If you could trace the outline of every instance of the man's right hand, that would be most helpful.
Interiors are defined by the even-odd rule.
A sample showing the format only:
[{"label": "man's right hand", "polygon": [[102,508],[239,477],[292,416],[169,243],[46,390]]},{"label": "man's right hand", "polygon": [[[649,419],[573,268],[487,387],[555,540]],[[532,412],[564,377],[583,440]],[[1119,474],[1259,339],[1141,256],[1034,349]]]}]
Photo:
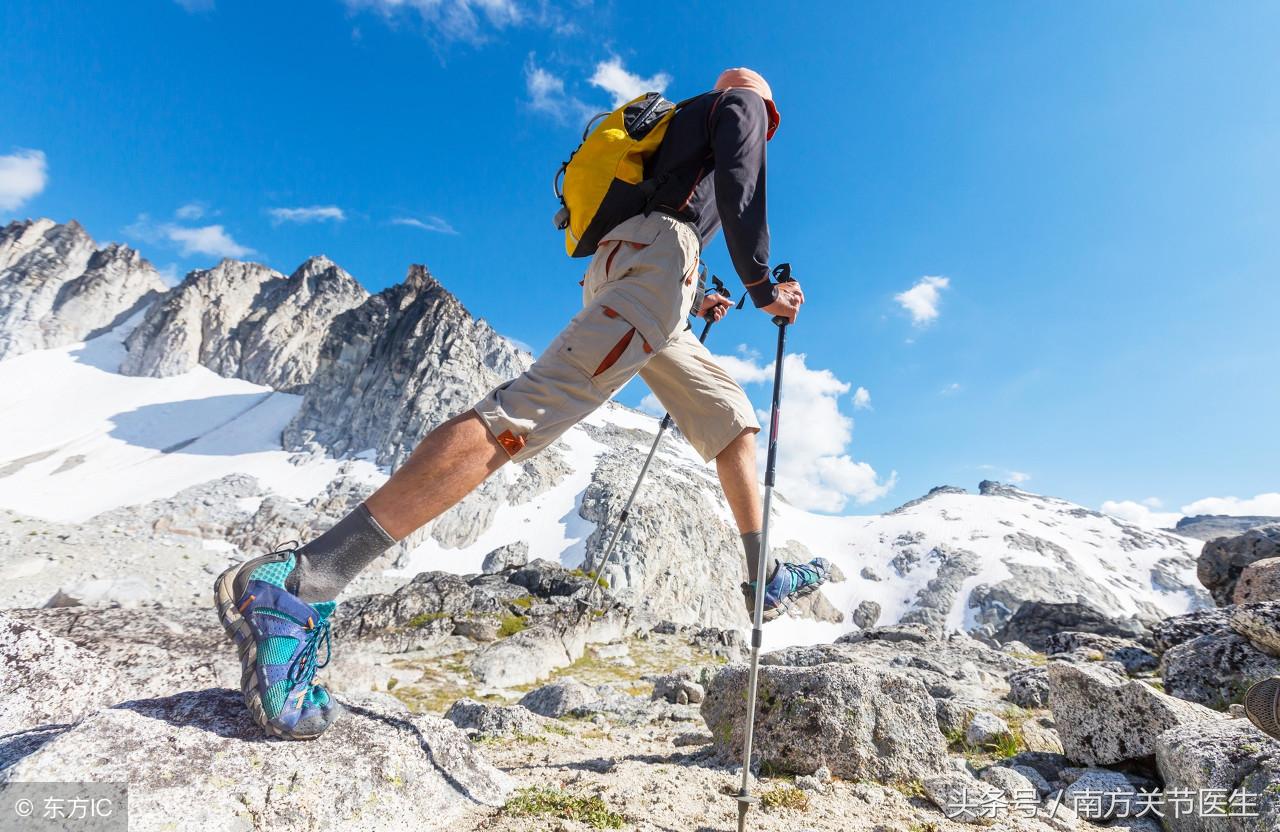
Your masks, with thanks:
[{"label": "man's right hand", "polygon": [[780,316],[786,318],[789,323],[794,323],[800,307],[804,302],[804,296],[799,283],[795,280],[776,284],[775,300],[766,306],[760,307],[761,311],[771,316]]}]

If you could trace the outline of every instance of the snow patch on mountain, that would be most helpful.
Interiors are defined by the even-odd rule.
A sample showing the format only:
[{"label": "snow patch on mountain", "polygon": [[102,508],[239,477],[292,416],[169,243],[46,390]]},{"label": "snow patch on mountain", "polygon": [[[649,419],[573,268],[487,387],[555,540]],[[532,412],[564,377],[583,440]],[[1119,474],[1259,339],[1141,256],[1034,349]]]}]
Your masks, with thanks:
[{"label": "snow patch on mountain", "polygon": [[[103,511],[166,497],[193,485],[233,473],[248,473],[279,494],[306,500],[323,489],[343,463],[326,457],[304,458],[281,449],[280,433],[297,412],[302,398],[236,379],[224,378],[202,367],[167,378],[129,377],[115,372],[125,354],[123,342],[132,325],[126,325],[90,342],[31,352],[0,362],[0,389],[6,390],[0,412],[0,506],[30,515],[63,522],[79,522]],[[380,477],[372,463],[361,463]]]}]

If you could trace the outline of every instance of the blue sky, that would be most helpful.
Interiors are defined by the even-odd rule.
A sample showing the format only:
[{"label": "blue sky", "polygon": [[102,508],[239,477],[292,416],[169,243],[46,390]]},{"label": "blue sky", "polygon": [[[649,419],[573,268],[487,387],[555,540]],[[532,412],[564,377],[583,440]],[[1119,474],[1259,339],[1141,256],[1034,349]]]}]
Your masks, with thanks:
[{"label": "blue sky", "polygon": [[[785,494],[826,511],[881,511],[943,482],[973,487],[980,478],[1023,479],[1026,487],[1145,519],[1182,509],[1280,512],[1280,385],[1276,384],[1280,202],[1280,6],[1270,3],[829,3],[783,12],[770,3],[622,4],[358,0],[271,4],[215,0],[121,3],[8,2],[0,10],[0,218],[78,218],[98,240],[125,240],[177,275],[231,253],[289,271],[310,254],[327,253],[375,291],[401,279],[410,262],[423,262],[478,315],[533,348],[544,346],[576,308],[583,262],[567,259],[552,225],[551,175],[577,140],[584,113],[605,108],[625,89],[662,84],[673,98],[704,91],[724,66],[751,65],[771,79],[784,122],[768,153],[775,260],[791,260],[810,300],[789,339],[796,354],[784,423]],[[762,405],[774,328],[750,310],[735,314],[711,336]],[[720,240],[706,253],[713,272],[733,278]],[[636,381],[622,399],[639,404],[646,391]]]}]

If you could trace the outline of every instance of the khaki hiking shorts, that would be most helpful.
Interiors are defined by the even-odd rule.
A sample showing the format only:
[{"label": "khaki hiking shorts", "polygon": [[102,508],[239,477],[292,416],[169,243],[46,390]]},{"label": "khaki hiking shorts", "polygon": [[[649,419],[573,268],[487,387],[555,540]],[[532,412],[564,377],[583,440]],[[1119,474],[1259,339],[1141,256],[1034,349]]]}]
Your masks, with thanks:
[{"label": "khaki hiking shorts", "polygon": [[693,225],[657,212],[625,221],[604,236],[590,264],[583,285],[583,307],[532,366],[520,376],[494,389],[473,408],[515,462],[535,455],[611,397],[638,372],[680,429],[704,461],[710,461],[744,430],[760,428],[746,393],[718,364],[685,324],[698,288],[699,238]]}]

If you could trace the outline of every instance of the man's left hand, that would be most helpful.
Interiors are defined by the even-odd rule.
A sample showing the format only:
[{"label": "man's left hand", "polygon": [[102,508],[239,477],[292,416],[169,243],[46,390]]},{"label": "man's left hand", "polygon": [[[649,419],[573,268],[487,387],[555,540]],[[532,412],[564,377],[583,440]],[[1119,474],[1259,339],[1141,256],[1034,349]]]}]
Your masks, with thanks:
[{"label": "man's left hand", "polygon": [[726,315],[732,304],[729,299],[715,293],[709,293],[705,295],[697,316],[713,322],[718,322]]}]

